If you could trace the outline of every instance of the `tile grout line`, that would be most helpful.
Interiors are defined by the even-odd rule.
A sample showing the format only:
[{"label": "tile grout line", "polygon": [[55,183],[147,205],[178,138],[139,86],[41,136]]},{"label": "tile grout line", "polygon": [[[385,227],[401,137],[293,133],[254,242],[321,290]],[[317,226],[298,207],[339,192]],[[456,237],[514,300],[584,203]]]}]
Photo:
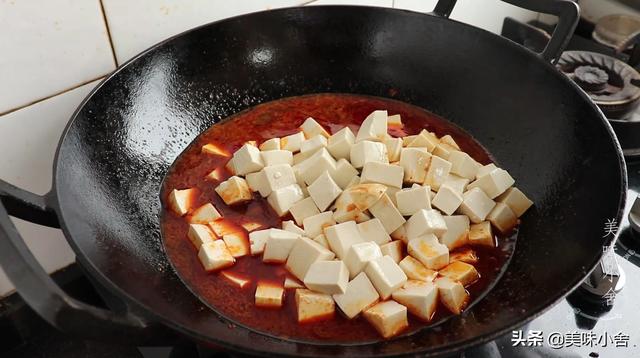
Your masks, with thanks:
[{"label": "tile grout line", "polygon": [[116,55],[112,37],[110,31],[108,20],[107,18],[105,9],[102,0],[98,0],[100,5],[100,8],[107,35],[111,51],[112,57],[113,60],[116,67],[118,66],[118,63]]},{"label": "tile grout line", "polygon": [[55,93],[20,106],[11,109],[4,112],[0,112],[0,117],[10,114],[17,111],[39,103],[68,92],[76,89],[90,83],[104,78],[108,74],[104,74],[94,78],[83,82]]}]

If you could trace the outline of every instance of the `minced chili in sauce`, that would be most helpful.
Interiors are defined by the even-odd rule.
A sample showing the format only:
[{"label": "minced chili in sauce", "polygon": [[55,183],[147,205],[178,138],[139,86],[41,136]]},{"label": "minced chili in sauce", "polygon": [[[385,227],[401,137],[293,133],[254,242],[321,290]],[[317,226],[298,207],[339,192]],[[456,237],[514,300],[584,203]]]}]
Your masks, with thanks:
[{"label": "minced chili in sauce", "polygon": [[[228,207],[214,191],[218,183],[204,178],[215,168],[221,168],[223,182],[231,175],[224,167],[229,158],[201,153],[202,144],[215,143],[232,153],[241,147],[245,141],[255,140],[259,143],[271,138],[285,136],[296,132],[305,119],[311,116],[333,134],[346,125],[356,134],[360,123],[374,110],[385,109],[390,115],[401,114],[403,128],[389,128],[389,133],[395,137],[417,134],[424,128],[439,136],[451,135],[462,149],[483,165],[492,161],[486,150],[459,128],[439,117],[420,108],[399,101],[367,96],[340,94],[318,94],[283,99],[255,106],[213,126],[198,137],[176,161],[165,179],[162,192],[163,204],[172,189],[197,188],[199,192],[193,207],[211,202],[227,220],[237,225],[238,230],[243,230],[240,224],[247,222],[259,222],[265,227],[281,228],[281,220],[291,220],[290,216],[280,219],[266,201],[254,192],[254,200],[244,205]],[[188,224],[185,218],[176,215],[164,205],[161,222],[163,239],[167,256],[184,283],[205,303],[227,318],[238,324],[275,336],[303,341],[320,341],[324,343],[361,343],[382,340],[372,326],[361,317],[350,320],[337,312],[332,319],[302,324],[297,324],[293,289],[286,289],[283,308],[275,310],[255,307],[254,294],[258,281],[272,281],[281,284],[287,274],[284,265],[263,264],[260,256],[248,256],[237,258],[236,264],[225,270],[249,278],[252,282],[241,289],[219,273],[206,273],[197,257],[197,251],[187,237]],[[513,238],[498,238],[498,248],[473,247],[479,259],[475,266],[482,277],[468,288],[472,304],[497,279],[513,250]],[[444,306],[439,305],[434,318],[427,324],[409,314],[410,327],[404,334],[432,325],[451,315]]]}]

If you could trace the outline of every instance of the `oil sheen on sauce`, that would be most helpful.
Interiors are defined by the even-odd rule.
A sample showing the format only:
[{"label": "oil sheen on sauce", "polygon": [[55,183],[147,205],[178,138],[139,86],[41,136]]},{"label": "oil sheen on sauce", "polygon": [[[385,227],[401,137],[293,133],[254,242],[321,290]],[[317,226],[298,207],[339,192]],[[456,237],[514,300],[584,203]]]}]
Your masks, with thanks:
[{"label": "oil sheen on sauce", "polygon": [[[245,141],[254,140],[258,142],[295,133],[306,117],[312,116],[332,134],[346,125],[355,133],[366,116],[374,110],[386,109],[390,115],[400,114],[404,127],[400,129],[389,128],[389,132],[393,137],[416,134],[425,129],[436,133],[438,137],[448,134],[452,136],[462,149],[483,165],[491,162],[489,154],[467,134],[449,122],[423,109],[398,101],[374,97],[342,94],[318,94],[283,99],[259,105],[239,113],[213,126],[197,138],[174,163],[165,180],[162,192],[163,204],[171,189],[197,188],[199,192],[194,208],[210,201],[225,218],[238,226],[245,222],[260,222],[265,227],[281,227],[281,221],[291,217],[279,218],[264,199],[257,192],[248,204],[235,207],[226,206],[214,190],[218,183],[205,180],[205,176],[217,167],[222,168],[223,180],[232,175],[224,167],[228,158],[201,154],[201,146],[210,142],[221,145],[231,153],[240,148]],[[172,213],[163,205],[161,224],[166,254],[183,282],[207,305],[234,323],[274,336],[301,341],[344,344],[363,343],[382,340],[372,326],[361,317],[350,320],[340,314],[336,305],[336,316],[327,320],[302,324],[297,324],[293,289],[285,289],[284,306],[279,310],[258,308],[253,303],[257,281],[283,282],[287,273],[283,265],[272,265],[263,263],[260,256],[246,256],[237,259],[235,265],[225,270],[250,278],[252,283],[240,289],[218,273],[206,273],[197,257],[197,251],[187,237],[188,227],[186,220]],[[482,277],[468,288],[472,305],[495,282],[513,251],[514,238],[498,238],[498,248],[473,247],[480,261],[475,266]],[[452,315],[440,304],[434,318],[428,324],[409,315],[410,326],[405,335],[435,324]]]}]

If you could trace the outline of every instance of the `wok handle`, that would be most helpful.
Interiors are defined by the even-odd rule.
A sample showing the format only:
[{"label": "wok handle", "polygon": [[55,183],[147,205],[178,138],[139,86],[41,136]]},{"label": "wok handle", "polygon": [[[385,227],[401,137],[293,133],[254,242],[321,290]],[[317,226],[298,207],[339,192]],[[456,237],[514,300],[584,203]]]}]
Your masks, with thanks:
[{"label": "wok handle", "polygon": [[[558,22],[549,42],[543,51],[538,54],[541,58],[554,64],[558,61],[562,53],[572,36],[579,20],[579,7],[575,2],[568,0],[502,0],[502,1],[518,7],[537,12],[554,15],[558,17]],[[432,12],[436,15],[447,18],[451,15],[457,0],[439,0]]]},{"label": "wok handle", "polygon": [[81,302],[68,295],[55,283],[37,261],[21,237],[9,216],[10,214],[35,223],[58,227],[58,220],[52,207],[48,205],[47,196],[40,196],[20,189],[0,179],[0,264],[11,281],[27,304],[51,325],[62,331],[78,337],[115,342],[122,344],[147,342],[149,324],[129,313],[120,314]]}]

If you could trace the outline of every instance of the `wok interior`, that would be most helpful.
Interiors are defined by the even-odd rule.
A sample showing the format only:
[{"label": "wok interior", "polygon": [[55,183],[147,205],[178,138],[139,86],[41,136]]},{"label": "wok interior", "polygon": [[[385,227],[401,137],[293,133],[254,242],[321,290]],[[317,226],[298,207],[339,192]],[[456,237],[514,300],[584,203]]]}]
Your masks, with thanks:
[{"label": "wok interior", "polygon": [[[96,91],[77,114],[61,145],[55,178],[64,228],[82,263],[106,285],[128,295],[128,302],[155,312],[151,316],[199,339],[246,350],[301,355],[336,355],[363,356],[442,351],[511,327],[540,311],[578,283],[602,253],[604,219],[616,217],[624,195],[623,175],[615,142],[592,104],[555,71],[519,47],[484,31],[431,16],[391,9],[346,7],[322,7],[278,10],[230,19],[198,29],[159,46],[122,68]],[[172,162],[195,137],[218,120],[259,103],[289,96],[323,92],[357,93],[398,99],[427,109],[459,125],[477,139],[515,179],[536,205],[522,218],[515,255],[503,277],[486,297],[462,316],[451,319],[439,327],[388,342],[354,347],[305,345],[264,336],[240,327],[232,329],[186,289],[169,266],[162,249],[159,224],[161,181]]]}]

